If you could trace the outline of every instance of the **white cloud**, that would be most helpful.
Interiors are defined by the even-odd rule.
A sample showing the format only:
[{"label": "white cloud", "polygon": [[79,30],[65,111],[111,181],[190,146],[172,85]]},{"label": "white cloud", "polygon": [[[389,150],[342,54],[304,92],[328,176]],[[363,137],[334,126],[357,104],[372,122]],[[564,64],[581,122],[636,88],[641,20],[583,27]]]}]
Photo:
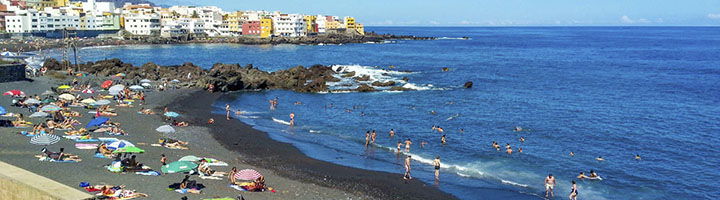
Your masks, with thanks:
[{"label": "white cloud", "polygon": [[716,14],[711,13],[707,15],[707,18],[716,20],[720,20],[720,13],[716,13]]},{"label": "white cloud", "polygon": [[637,19],[632,19],[626,15],[625,15],[620,18],[621,22],[627,24],[644,24],[651,23],[651,21],[643,18]]}]

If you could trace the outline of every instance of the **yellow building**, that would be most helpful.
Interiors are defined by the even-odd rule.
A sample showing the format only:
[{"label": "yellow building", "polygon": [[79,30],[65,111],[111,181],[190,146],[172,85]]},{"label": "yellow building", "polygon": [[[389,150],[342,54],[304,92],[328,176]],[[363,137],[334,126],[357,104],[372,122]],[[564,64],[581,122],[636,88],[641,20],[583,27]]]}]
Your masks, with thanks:
[{"label": "yellow building", "polygon": [[361,34],[361,35],[365,35],[364,30],[364,25],[362,24],[357,24],[355,29],[357,29],[355,30]]},{"label": "yellow building", "polygon": [[307,33],[313,33],[317,32],[316,29],[317,26],[316,21],[317,17],[313,15],[306,15],[304,17],[306,24],[307,28]]},{"label": "yellow building", "polygon": [[229,27],[229,31],[234,33],[238,33],[242,32],[240,22],[241,22],[242,12],[236,11],[225,16]]},{"label": "yellow building", "polygon": [[69,5],[69,0],[43,0],[38,4],[36,9],[41,10],[45,8],[46,7],[64,7],[68,5]]},{"label": "yellow building", "polygon": [[356,28],[355,20],[354,17],[345,17],[345,28],[349,29],[353,29]]},{"label": "yellow building", "polygon": [[339,29],[340,27],[340,23],[337,21],[329,21],[331,22],[326,22],[326,29]]},{"label": "yellow building", "polygon": [[271,18],[263,18],[259,21],[261,21],[261,30],[260,37],[262,38],[266,38],[270,37],[273,33],[272,34],[273,28],[273,22]]}]

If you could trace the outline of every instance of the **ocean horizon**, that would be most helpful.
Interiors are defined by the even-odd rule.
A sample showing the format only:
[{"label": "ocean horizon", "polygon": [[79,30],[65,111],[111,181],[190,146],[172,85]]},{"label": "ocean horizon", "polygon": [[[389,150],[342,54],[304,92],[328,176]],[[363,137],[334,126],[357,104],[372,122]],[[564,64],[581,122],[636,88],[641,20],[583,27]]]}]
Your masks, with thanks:
[{"label": "ocean horizon", "polygon": [[[720,140],[712,134],[720,132],[720,68],[720,40],[715,27],[693,26],[684,27],[566,26],[471,27],[367,26],[367,32],[434,37],[438,40],[420,41],[399,40],[382,44],[307,45],[262,45],[206,44],[109,46],[82,48],[79,52],[80,62],[117,58],[137,66],[150,62],[162,65],[180,65],[188,61],[207,69],[216,63],[252,65],[262,70],[273,71],[303,65],[324,64],[337,70],[370,76],[368,83],[394,81],[398,86],[415,91],[388,91],[368,93],[302,93],[280,90],[229,93],[215,103],[216,112],[224,112],[225,104],[243,112],[235,118],[269,134],[275,140],[291,143],[312,158],[357,168],[395,173],[402,179],[404,155],[412,155],[414,177],[462,199],[473,199],[489,193],[497,193],[498,197],[518,199],[544,198],[543,179],[551,173],[559,180],[555,193],[559,199],[569,194],[572,180],[578,181],[580,197],[584,199],[719,199],[719,187],[712,183],[713,171],[720,163],[716,146]],[[358,83],[348,77],[329,85],[331,89],[357,88]],[[578,173],[596,171],[604,180],[577,180]],[[438,155],[441,161],[440,181],[435,184],[432,161]],[[377,130],[377,142],[365,148],[365,132]],[[515,152],[511,155],[491,147],[493,140],[504,146],[509,143]],[[413,143],[409,152],[395,150],[397,142],[411,139]],[[278,97],[279,107],[270,111],[268,100]],[[296,113],[295,127],[287,126],[290,112]],[[48,50],[48,56],[61,59],[62,51]],[[467,80],[474,83],[471,89],[461,87]],[[433,125],[443,127],[443,133],[432,130]],[[448,141],[444,146],[439,141],[444,133]],[[388,134],[390,128],[396,132],[392,139]],[[524,131],[513,131],[517,125]],[[601,155],[606,161],[596,161]]]}]

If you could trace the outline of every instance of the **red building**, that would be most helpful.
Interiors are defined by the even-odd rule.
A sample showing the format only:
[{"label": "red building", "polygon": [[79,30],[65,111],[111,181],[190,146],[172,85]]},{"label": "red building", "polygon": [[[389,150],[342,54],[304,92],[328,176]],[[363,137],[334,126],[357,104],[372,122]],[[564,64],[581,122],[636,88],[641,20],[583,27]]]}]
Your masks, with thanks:
[{"label": "red building", "polygon": [[242,35],[260,35],[261,31],[261,25],[260,21],[248,21],[242,24]]}]

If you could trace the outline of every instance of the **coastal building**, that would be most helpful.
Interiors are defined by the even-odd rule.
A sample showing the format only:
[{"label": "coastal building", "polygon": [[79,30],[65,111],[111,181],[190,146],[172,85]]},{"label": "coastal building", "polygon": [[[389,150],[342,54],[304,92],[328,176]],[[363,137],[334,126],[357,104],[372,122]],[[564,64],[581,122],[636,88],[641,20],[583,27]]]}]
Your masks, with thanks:
[{"label": "coastal building", "polygon": [[325,22],[325,32],[328,32],[328,30],[333,30],[341,28],[341,26],[340,22],[336,21],[327,21],[329,22]]},{"label": "coastal building", "polygon": [[317,31],[318,33],[316,19],[317,21],[317,16],[311,15],[305,15],[304,18],[306,26],[306,34],[308,34],[317,33]]},{"label": "coastal building", "polygon": [[298,14],[278,14],[273,16],[272,20],[274,29],[274,36],[289,37],[293,37],[306,36],[307,32],[307,27],[303,16]]},{"label": "coastal building", "polygon": [[266,18],[262,18],[260,22],[261,22],[261,30],[260,37],[263,38],[267,38],[273,35],[273,23],[272,18],[264,17]]},{"label": "coastal building", "polygon": [[27,10],[21,10],[14,13],[17,15],[11,16],[6,16],[6,31],[12,33],[22,33],[45,32],[68,28],[73,29],[78,29],[80,24],[79,12],[66,7],[62,8],[48,8],[43,11],[38,11],[33,9]]},{"label": "coastal building", "polygon": [[161,19],[160,15],[156,13],[131,13],[127,14],[124,14],[123,21],[124,19],[124,29],[128,32],[134,35],[151,36],[155,36],[160,35],[160,30],[162,26],[160,19]]},{"label": "coastal building", "polygon": [[240,11],[236,11],[225,15],[224,18],[229,28],[229,31],[234,34],[240,34],[242,33],[241,28],[241,17],[243,13]]},{"label": "coastal building", "polygon": [[256,36],[261,34],[261,21],[247,21],[243,23],[242,28],[242,35],[247,36]]},{"label": "coastal building", "polygon": [[318,15],[317,14],[316,21],[317,33],[326,33],[326,23],[332,21],[332,17],[328,16]]},{"label": "coastal building", "polygon": [[354,17],[345,17],[344,20],[344,28],[350,29],[354,29],[356,27],[355,22],[355,21]]}]

